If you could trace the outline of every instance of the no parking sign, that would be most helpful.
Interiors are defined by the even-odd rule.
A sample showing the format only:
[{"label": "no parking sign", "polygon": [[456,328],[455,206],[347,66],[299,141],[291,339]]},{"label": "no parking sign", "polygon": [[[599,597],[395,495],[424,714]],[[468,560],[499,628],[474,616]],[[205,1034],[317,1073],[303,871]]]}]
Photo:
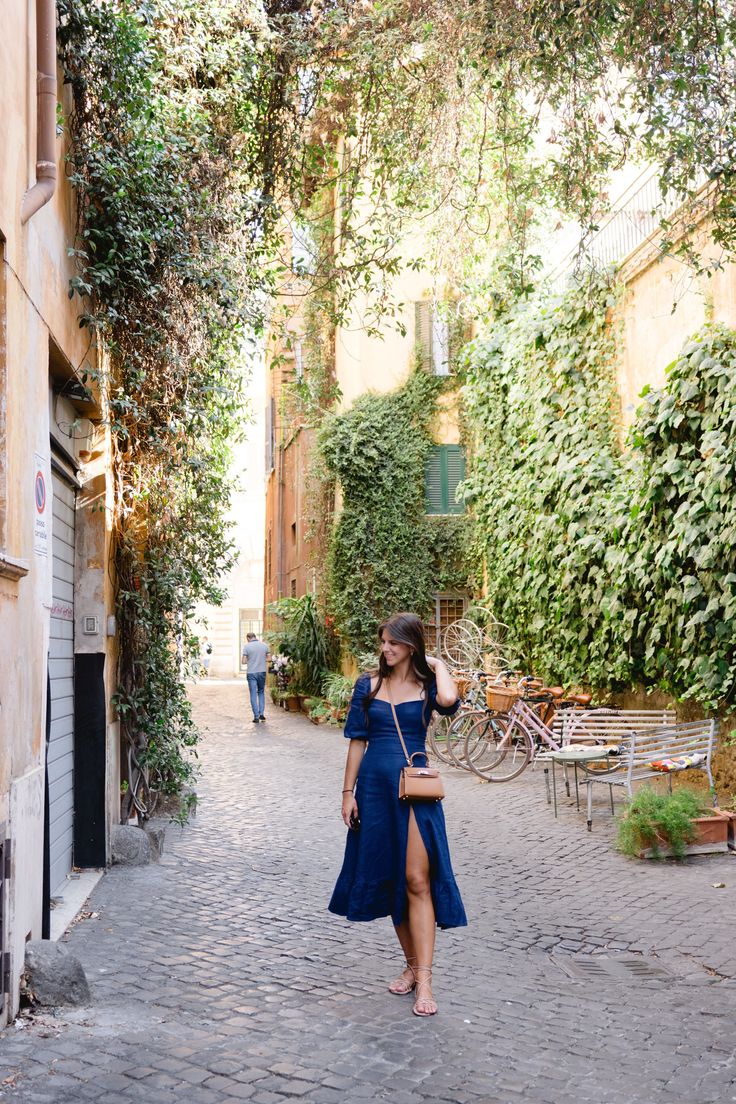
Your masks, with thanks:
[{"label": "no parking sign", "polygon": [[33,542],[34,552],[47,557],[49,544],[48,497],[49,484],[48,475],[48,460],[40,455],[35,453],[34,476],[34,531]]}]

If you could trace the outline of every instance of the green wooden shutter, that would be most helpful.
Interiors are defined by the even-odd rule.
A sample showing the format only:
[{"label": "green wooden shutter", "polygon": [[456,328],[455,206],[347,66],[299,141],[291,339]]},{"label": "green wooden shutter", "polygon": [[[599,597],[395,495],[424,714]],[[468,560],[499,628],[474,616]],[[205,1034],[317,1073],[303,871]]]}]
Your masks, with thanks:
[{"label": "green wooden shutter", "polygon": [[454,514],[460,514],[464,512],[464,502],[456,502],[456,490],[458,485],[463,479],[465,475],[465,457],[461,446],[451,445],[445,447],[447,502],[447,513]]},{"label": "green wooden shutter", "polygon": [[415,302],[415,344],[420,367],[426,371],[432,371],[432,304],[428,301],[424,300]]},{"label": "green wooden shutter", "polygon": [[456,502],[455,497],[456,488],[465,476],[465,458],[462,448],[456,444],[448,446],[434,446],[427,459],[425,467],[425,509],[428,514],[459,514],[464,512],[464,504]]},{"label": "green wooden shutter", "polygon": [[443,508],[442,463],[441,455],[442,449],[436,446],[432,448],[425,464],[425,509],[428,514],[441,514],[445,512]]}]

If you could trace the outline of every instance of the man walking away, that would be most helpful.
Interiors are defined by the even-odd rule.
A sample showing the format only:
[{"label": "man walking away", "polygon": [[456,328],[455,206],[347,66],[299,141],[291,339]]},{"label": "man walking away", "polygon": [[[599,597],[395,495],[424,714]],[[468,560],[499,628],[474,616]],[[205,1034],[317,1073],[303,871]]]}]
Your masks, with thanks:
[{"label": "man walking away", "polygon": [[253,715],[253,724],[265,721],[265,689],[268,654],[268,646],[263,642],[258,640],[254,633],[250,632],[247,635],[247,642],[243,650],[243,657],[247,664],[247,678]]}]

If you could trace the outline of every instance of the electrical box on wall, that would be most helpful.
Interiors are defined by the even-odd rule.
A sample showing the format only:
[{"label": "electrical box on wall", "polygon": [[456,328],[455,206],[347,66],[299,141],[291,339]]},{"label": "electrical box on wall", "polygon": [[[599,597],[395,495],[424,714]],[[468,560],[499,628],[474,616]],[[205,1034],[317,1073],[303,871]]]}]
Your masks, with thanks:
[{"label": "electrical box on wall", "polygon": [[84,616],[82,620],[82,632],[86,635],[96,635],[99,631],[99,618],[95,616]]}]

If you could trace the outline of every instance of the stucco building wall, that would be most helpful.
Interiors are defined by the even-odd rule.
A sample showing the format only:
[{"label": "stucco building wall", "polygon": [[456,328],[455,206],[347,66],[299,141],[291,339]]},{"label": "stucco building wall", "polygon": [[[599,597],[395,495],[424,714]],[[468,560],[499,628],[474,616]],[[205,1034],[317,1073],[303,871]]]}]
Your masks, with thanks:
[{"label": "stucco building wall", "polygon": [[[0,951],[10,952],[10,995],[0,996],[0,1023],[16,1009],[26,938],[40,938],[44,929],[44,807],[49,649],[52,581],[52,438],[76,490],[76,548],[74,552],[74,653],[100,656],[101,684],[92,689],[104,700],[104,715],[93,749],[109,765],[98,781],[105,793],[106,840],[120,802],[116,721],[108,702],[114,685],[114,628],[107,619],[112,610],[110,507],[109,448],[98,405],[67,396],[81,366],[96,367],[88,335],[78,327],[79,304],[67,296],[73,261],[66,255],[75,231],[74,198],[65,176],[64,139],[56,139],[57,188],[53,198],[23,225],[19,214],[23,197],[36,178],[36,7],[32,0],[5,0],[0,7],[0,223],[0,822],[0,846],[10,840],[10,880],[4,885],[6,921]],[[39,466],[46,495],[47,552],[43,555],[34,534],[37,511],[36,491]],[[95,618],[96,632],[83,632],[93,624],[82,618]],[[56,95],[65,95],[59,78]],[[94,782],[80,778],[89,789]]]},{"label": "stucco building wall", "polygon": [[[698,274],[680,258],[661,256],[655,242],[646,242],[622,264],[620,277],[626,289],[618,312],[621,327],[620,354],[617,375],[624,431],[633,422],[643,386],[660,387],[665,383],[667,366],[673,362],[689,338],[710,319],[736,327],[736,266],[729,264],[714,268],[711,275]],[[719,252],[709,240],[707,223],[701,230],[696,246],[704,263],[719,260]]]},{"label": "stucco building wall", "polygon": [[[292,594],[299,596],[319,588],[320,577],[325,565],[325,548],[312,536],[314,496],[319,492],[310,460],[315,446],[315,432],[299,421],[291,421],[284,391],[298,375],[296,342],[303,342],[302,358],[307,361],[310,337],[305,324],[302,298],[295,296],[292,302],[284,302],[291,337],[286,345],[274,332],[268,350],[269,363],[268,390],[273,412],[275,445],[272,470],[266,474],[265,604]],[[334,382],[340,390],[339,408],[347,411],[363,393],[385,393],[404,385],[415,365],[417,356],[416,302],[430,303],[436,293],[427,273],[410,269],[398,277],[392,286],[394,301],[404,304],[395,317],[382,322],[379,335],[370,333],[371,299],[358,293],[343,324],[334,329]],[[438,445],[459,444],[461,435],[457,392],[449,391],[440,396],[433,438]],[[334,508],[339,513],[341,498],[338,487]],[[405,245],[407,250],[413,244],[419,252],[420,242]],[[321,350],[323,361],[330,358]]]}]

